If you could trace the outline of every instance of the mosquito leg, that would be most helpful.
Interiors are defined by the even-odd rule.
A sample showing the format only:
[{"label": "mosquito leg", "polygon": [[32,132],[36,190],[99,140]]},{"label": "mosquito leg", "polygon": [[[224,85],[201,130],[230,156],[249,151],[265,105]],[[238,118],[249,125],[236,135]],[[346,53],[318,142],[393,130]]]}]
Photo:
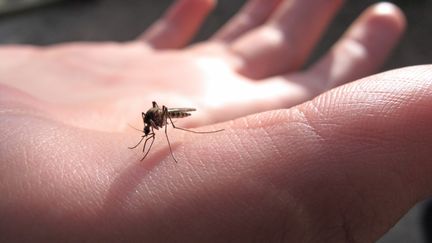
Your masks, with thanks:
[{"label": "mosquito leg", "polygon": [[150,137],[147,138],[144,143],[143,150],[142,152],[144,153],[145,152],[145,148],[148,141],[150,139],[155,136],[153,135],[155,134],[150,134]]},{"label": "mosquito leg", "polygon": [[195,131],[179,127],[175,126],[172,120],[170,115],[169,114],[168,112],[167,115],[167,116],[171,123],[173,127],[173,128],[189,132],[196,133],[200,134],[213,133],[224,131],[224,129],[217,130],[213,131]]},{"label": "mosquito leg", "polygon": [[164,125],[167,125],[168,123],[169,114],[168,109],[166,106],[162,106],[162,118]]},{"label": "mosquito leg", "polygon": [[178,163],[178,162],[174,156],[174,154],[173,154],[169,138],[167,132],[167,126],[165,126],[165,133],[167,140],[169,146],[170,152],[174,161],[177,163]]},{"label": "mosquito leg", "polygon": [[133,149],[137,147],[143,140],[145,137],[146,136],[142,136],[141,140],[134,146],[132,147],[128,147],[129,149]]},{"label": "mosquito leg", "polygon": [[[173,126],[173,128],[187,131],[187,129],[180,128],[175,126],[173,121],[172,120],[172,119],[168,112],[167,111],[167,116],[170,121],[172,126]],[[195,132],[196,131],[188,130],[191,132]]]},{"label": "mosquito leg", "polygon": [[[150,139],[152,139],[151,143],[148,150],[147,151],[141,160],[141,161],[144,160],[150,151],[155,140],[155,135],[154,133],[150,136],[152,137],[147,138],[145,143]],[[145,146],[144,146],[143,151],[144,153],[144,150]]]}]

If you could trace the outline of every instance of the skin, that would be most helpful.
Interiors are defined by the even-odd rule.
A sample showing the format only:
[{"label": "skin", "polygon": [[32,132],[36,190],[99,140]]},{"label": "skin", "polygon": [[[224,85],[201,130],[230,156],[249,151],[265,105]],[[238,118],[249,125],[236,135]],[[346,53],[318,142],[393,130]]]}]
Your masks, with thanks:
[{"label": "skin", "polygon": [[[432,194],[431,180],[432,104],[431,66],[410,67],[370,76],[377,71],[404,31],[405,19],[400,10],[387,3],[372,6],[363,13],[327,54],[306,70],[300,70],[321,35],[342,4],[340,0],[252,0],[210,40],[192,45],[187,45],[216,3],[209,0],[179,0],[151,27],[138,39],[127,43],[72,43],[45,47],[23,46],[4,46],[0,48],[0,196],[0,241],[63,242],[101,241],[106,242],[280,242],[375,242],[414,204]],[[153,100],[171,107],[195,107],[198,111],[191,117],[177,122],[180,127],[206,126],[193,129],[200,131],[226,129],[221,133],[198,135],[169,128],[169,135],[178,164],[172,160],[163,132],[158,133],[151,152],[143,162],[141,150],[128,150],[142,135],[126,124],[142,128],[141,112],[149,109]]]}]

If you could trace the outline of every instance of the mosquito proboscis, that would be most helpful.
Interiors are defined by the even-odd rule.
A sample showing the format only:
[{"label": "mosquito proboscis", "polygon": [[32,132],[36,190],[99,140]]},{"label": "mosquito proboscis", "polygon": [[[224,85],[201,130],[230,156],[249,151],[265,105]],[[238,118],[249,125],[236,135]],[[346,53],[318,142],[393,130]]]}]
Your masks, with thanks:
[{"label": "mosquito proboscis", "polygon": [[[225,130],[223,129],[212,131],[195,131],[184,128],[179,127],[175,125],[172,119],[183,118],[192,115],[189,113],[197,110],[194,108],[168,108],[163,105],[161,109],[154,100],[151,107],[146,113],[142,112],[142,117],[144,125],[143,132],[144,134],[138,143],[134,146],[128,149],[133,149],[137,147],[144,141],[143,151],[144,155],[141,161],[144,160],[149,153],[154,142],[155,138],[155,134],[154,129],[158,130],[165,127],[165,133],[167,141],[169,146],[170,152],[172,157],[176,163],[178,162],[174,155],[172,151],[171,144],[167,133],[168,121],[174,129],[177,129],[189,132],[201,134],[214,133],[219,132]],[[149,140],[151,140],[149,147],[146,152],[146,145]]]}]

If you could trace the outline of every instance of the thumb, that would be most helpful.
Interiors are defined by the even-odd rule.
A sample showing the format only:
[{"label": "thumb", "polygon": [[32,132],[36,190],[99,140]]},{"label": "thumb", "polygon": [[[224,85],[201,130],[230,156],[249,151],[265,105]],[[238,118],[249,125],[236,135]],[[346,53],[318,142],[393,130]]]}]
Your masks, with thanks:
[{"label": "thumb", "polygon": [[[268,135],[274,143],[274,148],[262,148],[262,151],[279,151],[268,156],[276,157],[262,166],[271,169],[272,184],[279,188],[285,188],[307,214],[314,229],[325,236],[331,238],[330,242],[373,242],[383,234],[414,204],[432,194],[432,66],[418,66],[391,71],[370,77],[341,87],[324,94],[309,102],[273,116],[272,122],[273,126],[267,124],[266,129]],[[261,169],[262,173],[269,170]]]}]

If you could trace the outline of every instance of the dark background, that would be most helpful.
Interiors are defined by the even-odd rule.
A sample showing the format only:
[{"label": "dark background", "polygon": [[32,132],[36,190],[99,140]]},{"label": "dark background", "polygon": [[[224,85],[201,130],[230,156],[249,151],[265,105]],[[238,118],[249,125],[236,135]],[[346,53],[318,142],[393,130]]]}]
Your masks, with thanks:
[{"label": "dark background", "polygon": [[[130,40],[141,34],[170,4],[171,0],[80,0],[64,0],[42,6],[0,14],[0,44],[29,44],[44,45],[72,41],[125,41]],[[432,63],[431,41],[432,37],[432,4],[430,0],[392,1],[403,9],[408,19],[408,30],[401,43],[383,68],[384,70],[413,65]],[[425,228],[428,224],[428,218],[432,216],[430,203],[421,203],[414,208],[387,234],[378,243],[432,242],[427,236]],[[357,16],[368,6],[378,1],[367,0],[363,1],[346,1],[345,6],[334,20],[332,25],[313,55],[312,60],[323,54]],[[195,41],[205,40],[242,6],[245,0],[219,0],[218,6],[206,22]],[[15,2],[24,0],[10,0]]]}]

